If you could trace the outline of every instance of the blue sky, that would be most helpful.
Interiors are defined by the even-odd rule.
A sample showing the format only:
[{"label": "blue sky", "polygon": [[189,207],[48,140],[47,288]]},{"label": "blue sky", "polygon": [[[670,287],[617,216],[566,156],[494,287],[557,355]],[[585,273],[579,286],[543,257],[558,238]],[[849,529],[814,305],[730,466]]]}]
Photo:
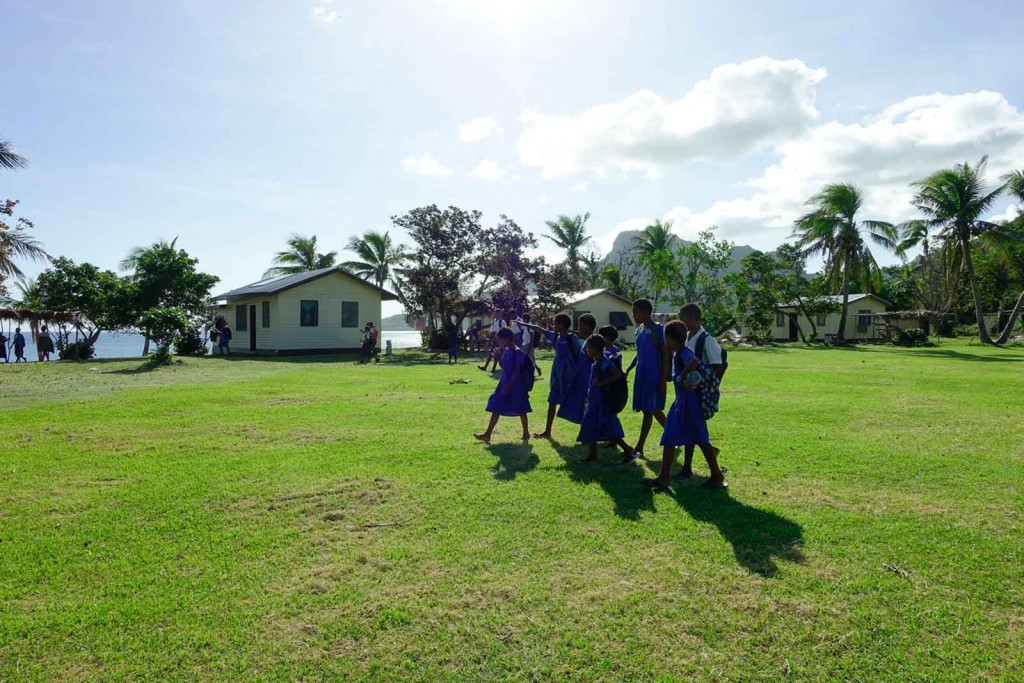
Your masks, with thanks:
[{"label": "blue sky", "polygon": [[784,240],[802,199],[826,181],[851,180],[865,189],[872,218],[898,220],[908,216],[906,183],[941,165],[991,154],[993,175],[1024,164],[1024,78],[1017,66],[1024,2],[876,2],[591,2],[457,0],[446,2],[263,1],[57,2],[0,0],[6,47],[0,70],[5,93],[0,130],[32,164],[27,170],[0,175],[0,196],[17,198],[49,252],[112,268],[132,246],[174,237],[228,288],[258,279],[289,233],[315,234],[332,249],[366,229],[389,229],[389,216],[429,203],[480,209],[491,221],[503,212],[539,235],[547,218],[590,210],[595,241],[606,248],[619,230],[667,217],[686,238],[714,223],[727,238],[767,249]]}]

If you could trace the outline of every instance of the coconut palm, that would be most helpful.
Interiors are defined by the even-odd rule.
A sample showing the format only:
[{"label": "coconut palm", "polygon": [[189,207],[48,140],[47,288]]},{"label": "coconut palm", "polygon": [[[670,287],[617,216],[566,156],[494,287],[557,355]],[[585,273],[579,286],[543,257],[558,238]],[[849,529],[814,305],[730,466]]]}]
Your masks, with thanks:
[{"label": "coconut palm", "polygon": [[1008,193],[1012,195],[1018,204],[1018,208],[1021,214],[1024,215],[1024,170],[1016,170],[1002,177],[1005,184],[1005,188]]},{"label": "coconut palm", "polygon": [[284,275],[289,275],[332,267],[336,264],[337,252],[317,253],[317,235],[307,237],[292,233],[286,242],[288,250],[276,253],[273,262],[273,266],[264,273],[265,278]]},{"label": "coconut palm", "polygon": [[28,163],[26,159],[18,154],[14,149],[10,141],[6,140],[0,139],[0,168],[11,170],[15,170],[26,167]]},{"label": "coconut palm", "polygon": [[130,250],[127,256],[119,262],[119,269],[123,272],[130,272],[136,269],[141,259],[148,254],[164,250],[176,250],[177,236],[170,243],[165,240],[159,240],[148,247],[137,246]]},{"label": "coconut palm", "polygon": [[556,220],[545,222],[551,234],[546,237],[566,252],[566,263],[573,275],[578,277],[581,267],[581,257],[582,251],[591,240],[586,233],[586,224],[590,216],[589,212],[582,215],[571,216],[565,215],[559,215]]},{"label": "coconut palm", "polygon": [[850,183],[829,184],[805,203],[814,209],[795,221],[793,236],[806,255],[820,255],[826,258],[826,272],[834,285],[839,284],[842,296],[842,315],[837,335],[840,341],[844,339],[848,315],[850,286],[855,278],[868,285],[879,277],[880,270],[868,245],[863,236],[864,231],[875,244],[894,251],[897,247],[898,231],[892,224],[879,221],[862,221],[857,218],[864,201],[860,189]]},{"label": "coconut palm", "polygon": [[659,251],[672,251],[678,240],[677,236],[672,232],[673,221],[656,220],[632,239],[632,249],[641,258]]},{"label": "coconut palm", "polygon": [[1003,227],[980,218],[989,213],[994,202],[1003,191],[1005,186],[1001,185],[993,189],[986,187],[984,175],[988,159],[986,155],[975,165],[965,162],[950,169],[943,169],[920,181],[913,184],[917,191],[912,204],[925,215],[924,220],[948,246],[960,252],[964,269],[970,286],[979,330],[979,338],[984,343],[993,343],[985,324],[980,291],[975,273],[972,255],[972,240],[982,235],[994,235],[1003,232]]},{"label": "coconut palm", "polygon": [[14,259],[22,259],[47,262],[50,258],[43,248],[40,242],[28,234],[28,229],[32,227],[32,223],[23,217],[12,225],[5,223],[2,217],[10,216],[16,203],[11,199],[5,203],[0,201],[0,282],[8,278],[18,280],[24,276]]},{"label": "coconut palm", "polygon": [[354,274],[383,288],[386,284],[394,279],[394,271],[408,258],[403,248],[393,243],[388,232],[382,233],[370,230],[360,236],[354,236],[349,239],[346,249],[356,254],[359,260],[345,262],[341,265]]}]

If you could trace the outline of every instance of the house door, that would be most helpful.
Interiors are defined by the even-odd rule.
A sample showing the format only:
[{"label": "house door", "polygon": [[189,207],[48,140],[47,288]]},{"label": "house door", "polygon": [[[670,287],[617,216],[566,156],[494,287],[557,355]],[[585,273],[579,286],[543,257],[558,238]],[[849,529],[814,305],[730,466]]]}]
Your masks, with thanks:
[{"label": "house door", "polygon": [[249,333],[249,350],[255,352],[257,347],[256,342],[256,305],[249,305],[249,319],[248,323]]},{"label": "house door", "polygon": [[791,313],[789,316],[789,339],[793,341],[798,339],[799,334],[796,315]]}]

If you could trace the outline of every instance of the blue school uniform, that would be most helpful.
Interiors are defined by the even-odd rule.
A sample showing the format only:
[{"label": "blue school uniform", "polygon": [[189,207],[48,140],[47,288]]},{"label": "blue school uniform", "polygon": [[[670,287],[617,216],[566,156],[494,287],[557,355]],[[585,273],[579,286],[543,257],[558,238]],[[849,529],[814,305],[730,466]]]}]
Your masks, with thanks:
[{"label": "blue school uniform", "polygon": [[700,407],[700,400],[696,391],[687,390],[683,385],[684,378],[682,372],[686,365],[696,357],[689,348],[685,347],[673,357],[672,376],[676,397],[667,415],[661,445],[667,447],[694,446],[710,443],[707,425]]},{"label": "blue school uniform", "polygon": [[575,336],[559,335],[552,331],[544,331],[545,338],[555,347],[555,355],[549,381],[548,403],[562,405],[571,389],[575,376],[577,360],[586,364],[587,360],[582,350],[582,343]]},{"label": "blue school uniform", "polygon": [[640,326],[636,331],[636,344],[637,362],[633,386],[633,411],[638,412],[646,412],[651,413],[664,410],[667,398],[658,392],[660,380],[659,371],[659,357],[662,352],[658,345],[664,346],[664,330],[662,325],[655,323],[652,327]]},{"label": "blue school uniform", "polygon": [[[495,390],[487,402],[486,411],[508,417],[519,416],[532,412],[529,400],[529,394],[524,379],[524,367],[527,362],[526,355],[521,349],[514,347],[508,347],[503,351],[500,362],[501,370],[499,381]],[[505,387],[511,387],[507,396],[504,392]]]},{"label": "blue school uniform", "polygon": [[590,388],[588,393],[586,407],[577,441],[587,443],[602,441],[612,441],[624,438],[624,431],[618,416],[611,410],[609,393],[612,385],[594,386],[595,381],[605,379],[612,368],[616,366],[615,361],[604,355],[599,362],[592,365],[590,376]]},{"label": "blue school uniform", "polygon": [[581,350],[575,364],[571,369],[571,375],[567,390],[563,396],[556,416],[575,424],[580,424],[583,420],[591,378],[591,362],[585,351]]}]

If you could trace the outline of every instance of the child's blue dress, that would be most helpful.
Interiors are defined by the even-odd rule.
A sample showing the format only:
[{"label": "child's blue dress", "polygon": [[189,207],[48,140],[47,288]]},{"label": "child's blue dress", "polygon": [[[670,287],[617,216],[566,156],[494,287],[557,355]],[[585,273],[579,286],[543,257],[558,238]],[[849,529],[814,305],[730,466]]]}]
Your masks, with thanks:
[{"label": "child's blue dress", "polygon": [[699,397],[696,391],[689,391],[683,385],[684,378],[682,372],[686,365],[696,357],[689,348],[684,347],[680,352],[676,353],[673,359],[672,376],[676,397],[667,415],[661,445],[667,447],[694,446],[710,443],[707,425],[701,410]]},{"label": "child's blue dress", "polygon": [[658,392],[660,380],[659,371],[659,357],[662,352],[658,345],[664,346],[664,335],[663,326],[655,323],[652,327],[640,326],[636,331],[636,342],[637,362],[634,379],[633,390],[633,411],[638,412],[646,412],[651,413],[664,410],[667,398]]},{"label": "child's blue dress", "polygon": [[549,380],[549,386],[548,403],[561,405],[570,391],[575,377],[577,359],[586,364],[587,359],[582,349],[582,344],[575,336],[559,335],[552,331],[544,331],[545,338],[555,347],[555,355]]},{"label": "child's blue dress", "polygon": [[[521,349],[514,347],[509,347],[504,350],[501,359],[501,373],[497,387],[487,402],[486,411],[508,417],[519,416],[532,412],[529,400],[529,394],[523,378],[524,368],[526,364],[526,355]],[[511,387],[507,396],[504,392],[505,387]]]},{"label": "child's blue dress", "polygon": [[612,385],[594,386],[594,381],[605,379],[611,368],[616,366],[615,361],[603,356],[600,361],[592,365],[589,390],[586,407],[577,441],[584,443],[589,443],[601,441],[613,441],[624,438],[624,430],[618,417],[609,406],[609,393]]}]

